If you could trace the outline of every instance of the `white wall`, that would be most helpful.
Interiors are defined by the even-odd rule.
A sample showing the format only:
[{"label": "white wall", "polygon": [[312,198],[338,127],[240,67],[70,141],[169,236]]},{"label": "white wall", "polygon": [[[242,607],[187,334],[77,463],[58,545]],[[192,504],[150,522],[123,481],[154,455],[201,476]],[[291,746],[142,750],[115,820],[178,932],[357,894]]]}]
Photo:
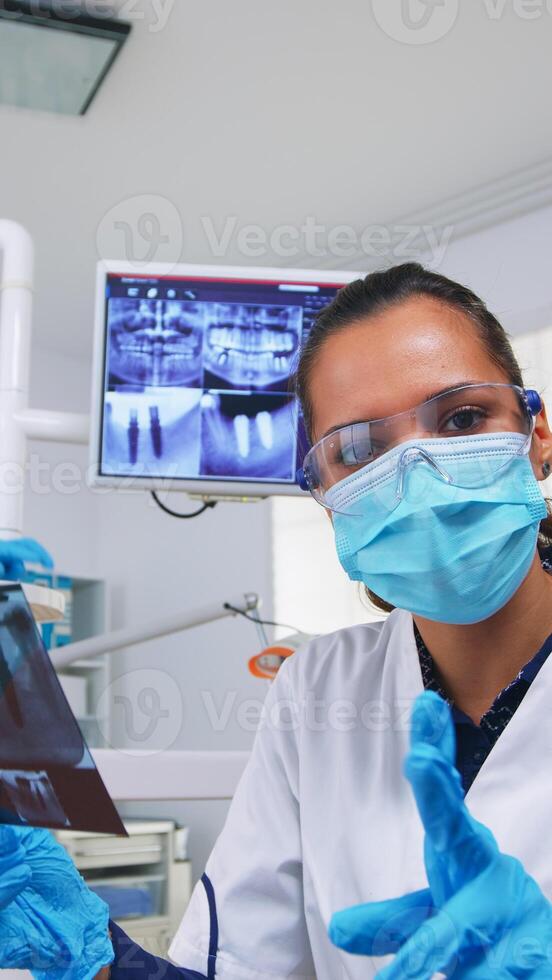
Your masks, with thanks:
[{"label": "white wall", "polygon": [[[355,624],[383,618],[384,614],[371,605],[363,592],[362,586],[349,580],[342,568],[337,557],[332,526],[324,511],[313,499],[305,495],[305,499],[287,498],[274,498],[272,503],[274,580],[273,584],[275,616],[277,620],[290,624],[303,632],[321,634]],[[280,635],[285,635],[290,630],[281,630]]]},{"label": "white wall", "polygon": [[550,273],[552,250],[552,207],[545,207],[462,238],[453,238],[444,253],[444,258],[437,271],[468,285],[484,299],[509,332],[516,333],[548,326],[552,323],[552,277]]}]

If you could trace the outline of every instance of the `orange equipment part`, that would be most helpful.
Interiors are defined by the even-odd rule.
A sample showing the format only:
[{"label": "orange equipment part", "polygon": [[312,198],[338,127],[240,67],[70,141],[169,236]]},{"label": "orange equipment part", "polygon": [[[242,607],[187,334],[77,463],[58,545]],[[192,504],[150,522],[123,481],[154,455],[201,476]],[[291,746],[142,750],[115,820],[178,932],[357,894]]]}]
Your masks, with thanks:
[{"label": "orange equipment part", "polygon": [[251,658],[248,663],[249,670],[254,676],[265,679],[273,680],[276,676],[278,671],[285,659],[295,653],[295,649],[291,647],[278,645],[274,645],[266,648]]}]

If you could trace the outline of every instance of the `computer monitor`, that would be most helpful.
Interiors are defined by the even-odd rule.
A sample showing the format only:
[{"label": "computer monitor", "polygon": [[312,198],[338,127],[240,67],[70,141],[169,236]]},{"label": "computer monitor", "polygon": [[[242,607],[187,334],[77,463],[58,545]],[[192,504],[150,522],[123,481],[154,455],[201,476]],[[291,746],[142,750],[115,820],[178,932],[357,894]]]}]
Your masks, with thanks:
[{"label": "computer monitor", "polygon": [[295,476],[307,446],[298,405],[290,385],[300,347],[307,337],[315,317],[357,273],[262,268],[185,265],[137,265],[113,261],[98,265],[95,331],[92,465],[95,483],[153,489],[180,489],[198,495],[249,497],[300,493]]}]

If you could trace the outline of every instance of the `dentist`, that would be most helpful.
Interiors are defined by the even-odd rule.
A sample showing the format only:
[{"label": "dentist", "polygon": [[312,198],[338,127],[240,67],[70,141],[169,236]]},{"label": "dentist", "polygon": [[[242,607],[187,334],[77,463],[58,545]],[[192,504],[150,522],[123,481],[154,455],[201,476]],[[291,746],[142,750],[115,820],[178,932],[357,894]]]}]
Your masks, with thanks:
[{"label": "dentist", "polygon": [[304,345],[296,378],[311,448],[303,461],[302,483],[331,517],[339,559],[349,577],[362,583],[388,618],[316,639],[284,664],[268,695],[264,720],[228,817],[170,950],[172,963],[156,959],[134,945],[117,925],[108,924],[107,908],[82,882],[65,853],[46,831],[3,827],[0,836],[0,967],[28,967],[36,978],[137,980],[162,976],[184,980],[365,980],[370,977],[428,979],[438,971],[462,980],[552,977],[552,857],[547,843],[552,821],[552,607],[551,520],[539,484],[552,470],[552,437],[538,392],[527,389],[501,324],[468,288],[408,263],[349,284],[320,315]]}]

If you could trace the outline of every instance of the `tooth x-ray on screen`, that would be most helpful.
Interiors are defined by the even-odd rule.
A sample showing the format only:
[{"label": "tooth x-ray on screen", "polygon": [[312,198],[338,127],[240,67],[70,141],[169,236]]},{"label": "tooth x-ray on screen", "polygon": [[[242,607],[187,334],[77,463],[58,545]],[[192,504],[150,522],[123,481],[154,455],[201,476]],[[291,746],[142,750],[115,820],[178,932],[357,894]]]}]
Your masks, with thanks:
[{"label": "tooth x-ray on screen", "polygon": [[139,482],[185,481],[203,492],[217,493],[217,485],[225,484],[225,493],[256,492],[296,492],[295,475],[306,445],[297,403],[290,384],[300,350],[318,313],[335,297],[337,291],[353,274],[302,273],[283,270],[261,270],[257,279],[253,270],[226,270],[216,267],[183,267],[168,274],[143,275],[121,270],[115,267],[101,273],[97,317],[97,358],[101,359],[102,380],[95,463],[99,478],[135,477]]}]

